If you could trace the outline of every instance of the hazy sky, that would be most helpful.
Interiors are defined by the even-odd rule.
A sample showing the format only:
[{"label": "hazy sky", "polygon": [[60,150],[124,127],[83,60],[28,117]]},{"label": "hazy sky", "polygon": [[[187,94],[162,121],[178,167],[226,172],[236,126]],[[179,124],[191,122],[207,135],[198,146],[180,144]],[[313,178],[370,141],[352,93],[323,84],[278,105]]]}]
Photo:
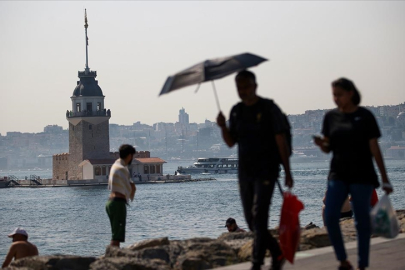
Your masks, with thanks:
[{"label": "hazy sky", "polygon": [[[214,121],[218,112],[210,82],[202,84],[198,93],[194,93],[196,86],[192,86],[158,97],[159,92],[168,76],[206,59],[248,52],[260,55],[271,60],[251,69],[256,73],[259,85],[258,94],[275,100],[287,114],[303,114],[305,110],[330,108],[334,106],[331,96],[330,81],[342,76],[353,79],[363,95],[362,105],[394,105],[405,101],[405,1],[324,2],[228,1],[219,2],[209,1],[171,1],[82,2],[76,1],[14,2],[0,1],[0,84],[1,102],[0,134],[5,135],[7,131],[41,132],[46,125],[53,123],[68,128],[65,112],[72,109],[71,98],[77,79],[77,72],[85,69],[84,7],[88,11],[89,67],[97,72],[97,78],[105,96],[105,107],[113,112],[109,123],[128,125],[138,121],[147,124],[158,122],[177,122],[179,109],[184,107],[192,122]],[[221,106],[226,116],[238,99],[234,84],[234,76],[229,76],[215,82]]]}]

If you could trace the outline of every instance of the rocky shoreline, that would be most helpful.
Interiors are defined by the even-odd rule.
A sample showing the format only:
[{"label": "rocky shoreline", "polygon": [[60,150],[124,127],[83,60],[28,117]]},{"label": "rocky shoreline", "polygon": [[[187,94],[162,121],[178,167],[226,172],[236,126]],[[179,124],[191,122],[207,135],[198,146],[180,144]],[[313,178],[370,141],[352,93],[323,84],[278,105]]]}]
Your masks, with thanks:
[{"label": "rocky shoreline", "polygon": [[[195,238],[184,240],[170,240],[166,237],[142,241],[121,249],[107,246],[105,255],[97,258],[66,255],[60,255],[40,256],[21,259],[13,262],[7,269],[44,270],[72,269],[76,270],[87,269],[97,270],[106,269],[169,270],[191,270],[210,269],[249,261],[251,257],[253,234],[248,232],[246,233],[225,233],[215,239],[209,238]],[[299,250],[306,250],[324,247],[331,245],[325,228],[320,228],[312,223],[302,228]],[[356,232],[352,218],[341,219],[341,227],[345,242],[356,241]],[[397,210],[397,216],[400,223],[401,234],[405,232],[405,210]],[[278,228],[270,230],[278,238]]]}]

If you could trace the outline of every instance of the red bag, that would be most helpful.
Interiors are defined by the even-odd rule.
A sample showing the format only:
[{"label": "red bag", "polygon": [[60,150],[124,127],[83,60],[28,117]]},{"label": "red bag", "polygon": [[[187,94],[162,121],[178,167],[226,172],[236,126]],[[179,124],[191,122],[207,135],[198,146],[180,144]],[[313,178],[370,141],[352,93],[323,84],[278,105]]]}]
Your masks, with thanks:
[{"label": "red bag", "polygon": [[279,229],[279,237],[280,247],[283,253],[283,256],[293,265],[295,253],[299,245],[300,239],[300,233],[299,212],[304,209],[303,203],[296,198],[298,197],[289,192],[284,192],[283,195],[284,198],[281,213]]},{"label": "red bag", "polygon": [[379,201],[377,193],[375,189],[373,189],[371,200],[371,207],[374,207],[378,202]]}]

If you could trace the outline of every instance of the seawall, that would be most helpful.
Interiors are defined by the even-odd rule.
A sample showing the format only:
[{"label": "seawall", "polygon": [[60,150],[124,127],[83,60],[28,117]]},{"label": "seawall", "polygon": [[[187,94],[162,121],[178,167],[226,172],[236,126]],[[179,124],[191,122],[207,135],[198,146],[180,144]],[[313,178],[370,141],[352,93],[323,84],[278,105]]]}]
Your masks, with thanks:
[{"label": "seawall", "polygon": [[[195,238],[183,240],[170,240],[166,237],[142,241],[121,249],[107,245],[105,255],[98,257],[86,257],[67,255],[47,255],[21,259],[12,263],[10,269],[88,269],[98,270],[105,269],[137,269],[160,270],[187,270],[208,269],[229,266],[225,269],[249,269],[250,266],[239,268],[238,264],[250,261],[253,241],[253,235],[250,231],[245,233],[224,233],[215,239],[207,238]],[[313,224],[302,228],[298,251],[307,251],[330,246],[329,238],[325,228],[319,228]],[[344,240],[350,247],[356,240],[356,232],[353,218],[342,219],[340,223]],[[405,210],[397,210],[397,216],[400,223],[400,233],[405,232]],[[331,265],[327,264],[325,269],[332,269],[338,263],[332,253],[330,261]],[[278,228],[269,230],[278,239]],[[318,268],[305,267],[301,269],[320,269]],[[296,266],[300,269],[299,260]],[[404,239],[403,235],[400,235],[399,239]],[[400,269],[387,267],[386,269]],[[395,249],[395,243],[393,243],[393,249]],[[271,255],[267,252],[266,257]],[[330,254],[332,249],[328,249]]]},{"label": "seawall", "polygon": [[[87,186],[94,186],[107,185],[109,180],[103,179],[97,179],[75,180],[65,180],[43,179],[34,180],[13,180],[8,187],[27,187],[31,188],[50,187],[64,187]],[[181,175],[183,176],[176,177],[166,178],[166,176],[152,178],[154,180],[140,181],[134,181],[135,185],[142,184],[154,184],[177,183],[189,182],[208,181],[212,181],[217,179],[211,177],[209,178],[193,178]]]}]

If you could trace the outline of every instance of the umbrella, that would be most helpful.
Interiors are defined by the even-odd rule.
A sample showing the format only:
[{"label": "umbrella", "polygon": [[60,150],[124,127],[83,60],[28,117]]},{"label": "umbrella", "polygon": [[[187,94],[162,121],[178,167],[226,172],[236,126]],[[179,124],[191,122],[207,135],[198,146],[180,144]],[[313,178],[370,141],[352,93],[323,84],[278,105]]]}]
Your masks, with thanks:
[{"label": "umbrella", "polygon": [[214,80],[219,79],[231,74],[259,64],[268,60],[262,57],[249,53],[244,53],[237,55],[213,59],[204,61],[173,75],[168,77],[159,95],[165,94],[184,87],[208,81],[212,81],[215,96],[217,103],[218,109],[220,109],[215,87]]}]

